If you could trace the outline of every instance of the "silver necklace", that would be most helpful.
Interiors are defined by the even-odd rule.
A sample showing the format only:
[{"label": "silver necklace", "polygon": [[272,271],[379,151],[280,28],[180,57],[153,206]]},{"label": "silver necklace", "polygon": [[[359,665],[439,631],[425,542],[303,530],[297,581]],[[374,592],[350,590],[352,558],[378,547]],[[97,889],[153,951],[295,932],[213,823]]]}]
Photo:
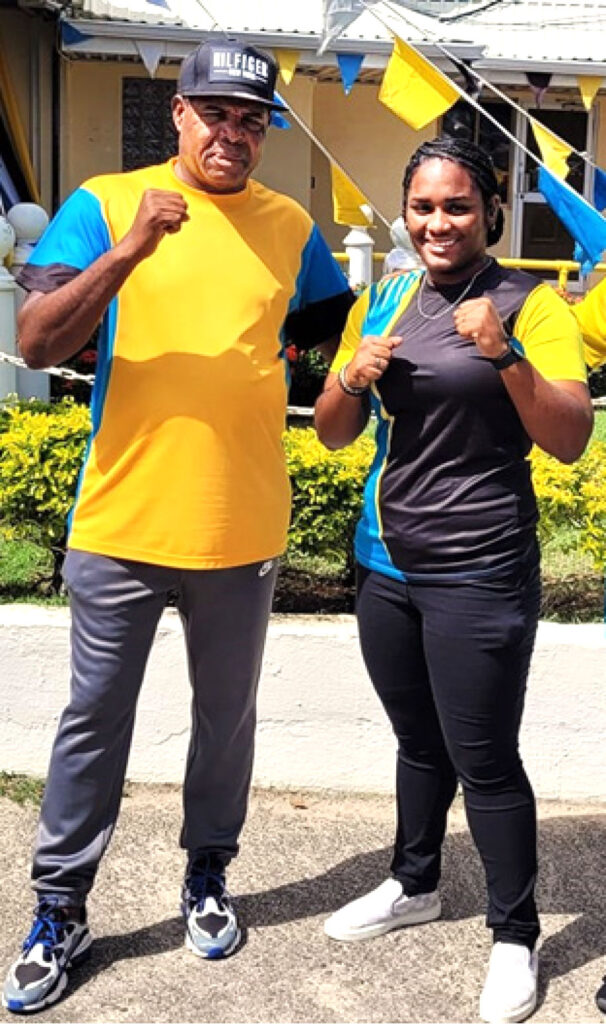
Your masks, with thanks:
[{"label": "silver necklace", "polygon": [[430,314],[424,311],[421,304],[421,298],[425,285],[427,274],[423,276],[421,284],[417,292],[416,302],[419,315],[424,319],[430,321],[434,321],[444,316],[458,306],[470,291],[478,277],[493,263],[493,257],[487,257],[485,262],[471,279],[457,298],[438,313]]}]

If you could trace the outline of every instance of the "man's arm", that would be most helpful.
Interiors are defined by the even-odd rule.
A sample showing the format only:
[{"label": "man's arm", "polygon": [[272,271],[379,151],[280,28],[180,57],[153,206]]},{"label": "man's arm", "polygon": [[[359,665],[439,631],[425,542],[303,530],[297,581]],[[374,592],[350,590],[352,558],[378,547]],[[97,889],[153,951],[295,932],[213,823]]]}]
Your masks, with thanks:
[{"label": "man's arm", "polygon": [[188,218],[186,202],[180,193],[160,190],[149,190],[144,193],[131,228],[119,242],[71,280],[50,293],[33,290],[22,306],[18,316],[18,343],[23,358],[32,369],[40,369],[63,362],[80,350],[89,338],[110,303],[132,271],[142,260],[153,254],[164,235],[177,232]]}]

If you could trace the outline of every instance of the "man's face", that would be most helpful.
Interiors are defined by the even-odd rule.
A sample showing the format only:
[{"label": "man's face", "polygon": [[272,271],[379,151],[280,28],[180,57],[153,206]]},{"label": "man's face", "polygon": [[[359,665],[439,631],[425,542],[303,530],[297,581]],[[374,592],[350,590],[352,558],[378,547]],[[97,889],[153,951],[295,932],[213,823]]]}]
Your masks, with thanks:
[{"label": "man's face", "polygon": [[233,101],[219,97],[183,97],[178,95],[173,98],[172,110],[174,123],[179,134],[179,152],[176,170],[179,177],[191,186],[208,192],[225,193],[238,192],[244,188],[249,177],[261,158],[264,140],[269,122],[269,110],[261,104],[251,101]]}]

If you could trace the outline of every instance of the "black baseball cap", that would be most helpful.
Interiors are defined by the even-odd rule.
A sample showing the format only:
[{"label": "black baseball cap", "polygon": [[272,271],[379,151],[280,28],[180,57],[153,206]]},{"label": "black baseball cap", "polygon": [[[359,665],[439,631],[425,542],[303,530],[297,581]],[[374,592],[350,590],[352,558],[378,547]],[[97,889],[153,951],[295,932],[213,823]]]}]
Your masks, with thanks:
[{"label": "black baseball cap", "polygon": [[206,41],[184,58],[179,75],[177,92],[184,97],[206,97],[213,96],[255,101],[273,110],[283,110],[285,105],[275,100],[274,91],[279,67],[271,55],[250,45],[244,45],[235,40],[228,39],[224,41]]}]

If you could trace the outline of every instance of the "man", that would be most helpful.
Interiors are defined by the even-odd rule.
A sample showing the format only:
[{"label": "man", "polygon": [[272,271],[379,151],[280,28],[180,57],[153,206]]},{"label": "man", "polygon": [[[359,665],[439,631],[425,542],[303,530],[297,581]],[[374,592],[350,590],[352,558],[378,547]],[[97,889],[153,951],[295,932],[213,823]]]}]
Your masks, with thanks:
[{"label": "man", "polygon": [[171,110],[179,137],[178,156],[163,165],[90,179],[68,199],[38,245],[20,280],[30,292],[19,319],[20,348],[30,367],[44,368],[77,353],[102,319],[96,380],[92,400],[92,434],[71,519],[64,574],[72,609],[72,691],[53,748],[33,864],[33,881],[38,900],[32,929],[4,985],[3,1004],[15,1013],[40,1009],[60,998],[67,982],[66,970],[88,954],[91,943],[84,905],[117,818],[138,694],[156,625],[170,595],[183,618],[193,694],[191,738],[184,787],[184,822],[180,843],[188,853],[182,899],[187,945],[197,956],[214,959],[233,953],[241,939],[236,914],[225,888],[225,867],[238,850],[238,838],[245,816],[253,756],[256,692],[279,555],[285,549],[290,493],[281,441],[287,398],[286,344],[329,344],[342,328],[353,296],[311,218],[295,202],[252,181],[273,109],[277,65],[267,53],[230,41],[204,43],[184,60]]}]

